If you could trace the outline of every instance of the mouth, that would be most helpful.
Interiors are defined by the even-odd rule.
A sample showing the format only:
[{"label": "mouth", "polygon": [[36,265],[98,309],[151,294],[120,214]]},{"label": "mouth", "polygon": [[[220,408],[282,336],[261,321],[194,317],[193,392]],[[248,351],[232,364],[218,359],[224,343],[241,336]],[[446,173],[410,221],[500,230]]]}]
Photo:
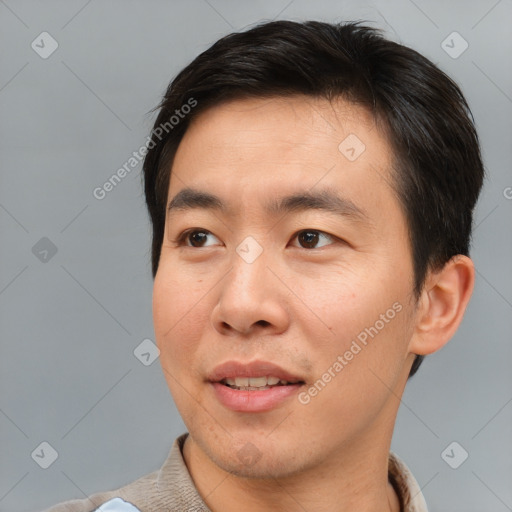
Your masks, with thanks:
[{"label": "mouth", "polygon": [[286,370],[272,363],[264,361],[255,361],[248,363],[230,361],[216,367],[209,376],[208,380],[212,387],[216,398],[226,408],[239,412],[261,412],[268,411],[282,404],[295,395],[301,386],[305,385],[305,380],[300,376]]},{"label": "mouth", "polygon": [[229,387],[250,390],[259,390],[263,388],[287,385],[304,384],[305,382],[300,375],[291,372],[275,364],[268,361],[257,360],[245,363],[240,361],[228,361],[217,366],[208,376],[208,380],[213,383],[220,383]]}]

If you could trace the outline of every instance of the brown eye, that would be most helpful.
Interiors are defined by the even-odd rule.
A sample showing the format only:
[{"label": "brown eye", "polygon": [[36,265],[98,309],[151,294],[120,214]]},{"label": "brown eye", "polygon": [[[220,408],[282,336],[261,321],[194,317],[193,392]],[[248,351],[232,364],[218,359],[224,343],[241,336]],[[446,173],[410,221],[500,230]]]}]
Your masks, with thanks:
[{"label": "brown eye", "polygon": [[316,230],[304,230],[297,233],[297,238],[299,243],[303,248],[312,249],[321,247],[324,245],[328,245],[328,243],[324,243],[318,247],[317,245],[322,237],[332,242],[332,237],[320,231]]},{"label": "brown eye", "polygon": [[187,239],[193,247],[201,247],[204,243],[207,238],[207,236],[206,232],[202,231],[194,231],[190,233],[189,233],[187,237]]},{"label": "brown eye", "polygon": [[208,238],[211,237],[216,238],[212,233],[206,230],[202,229],[196,229],[194,230],[188,230],[182,233],[178,238],[178,245],[183,245],[185,246],[198,248],[205,247],[212,245],[217,245],[214,243],[208,243]]}]

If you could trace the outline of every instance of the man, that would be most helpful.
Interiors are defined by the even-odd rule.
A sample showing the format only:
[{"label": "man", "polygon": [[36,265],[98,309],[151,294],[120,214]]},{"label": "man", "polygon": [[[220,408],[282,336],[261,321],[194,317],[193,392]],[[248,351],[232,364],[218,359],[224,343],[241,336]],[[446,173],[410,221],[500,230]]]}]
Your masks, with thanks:
[{"label": "man", "polygon": [[239,511],[291,511],[424,512],[427,508],[417,482],[399,457],[389,451],[398,407],[407,379],[416,372],[424,356],[442,348],[457,330],[474,287],[474,267],[468,255],[473,211],[484,177],[478,141],[466,102],[457,86],[429,61],[411,49],[384,39],[376,30],[361,25],[279,21],[226,36],[194,60],[171,83],[161,104],[144,163],[145,193],[153,228],[154,324],[163,372],[188,432],[176,440],[163,468],[125,487],[58,506],[51,511]]}]

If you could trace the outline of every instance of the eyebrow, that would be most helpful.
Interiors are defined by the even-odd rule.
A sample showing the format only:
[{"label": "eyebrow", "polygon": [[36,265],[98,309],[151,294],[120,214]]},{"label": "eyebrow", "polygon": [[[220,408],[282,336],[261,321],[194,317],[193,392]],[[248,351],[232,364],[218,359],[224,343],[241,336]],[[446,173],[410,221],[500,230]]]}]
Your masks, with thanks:
[{"label": "eyebrow", "polygon": [[[324,189],[317,191],[306,191],[292,194],[281,198],[269,200],[265,206],[267,213],[275,216],[286,213],[319,210],[330,212],[342,217],[349,218],[355,221],[369,221],[368,215],[359,207],[349,199],[338,196],[330,189]],[[219,196],[190,187],[186,187],[176,194],[168,204],[167,211],[170,215],[176,211],[182,211],[196,209],[212,210],[227,214],[230,210]]]}]

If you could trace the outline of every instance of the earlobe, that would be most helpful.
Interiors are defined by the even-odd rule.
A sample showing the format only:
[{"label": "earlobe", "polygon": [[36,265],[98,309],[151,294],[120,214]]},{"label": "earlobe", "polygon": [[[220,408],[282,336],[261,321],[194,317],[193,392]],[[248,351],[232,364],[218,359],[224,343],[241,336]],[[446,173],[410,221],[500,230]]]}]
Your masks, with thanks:
[{"label": "earlobe", "polygon": [[474,264],[470,258],[463,255],[457,255],[448,261],[440,271],[430,272],[425,282],[418,306],[415,330],[410,342],[409,349],[411,353],[422,355],[430,354],[442,348],[452,337],[461,323],[466,307],[473,291],[475,276]]}]

